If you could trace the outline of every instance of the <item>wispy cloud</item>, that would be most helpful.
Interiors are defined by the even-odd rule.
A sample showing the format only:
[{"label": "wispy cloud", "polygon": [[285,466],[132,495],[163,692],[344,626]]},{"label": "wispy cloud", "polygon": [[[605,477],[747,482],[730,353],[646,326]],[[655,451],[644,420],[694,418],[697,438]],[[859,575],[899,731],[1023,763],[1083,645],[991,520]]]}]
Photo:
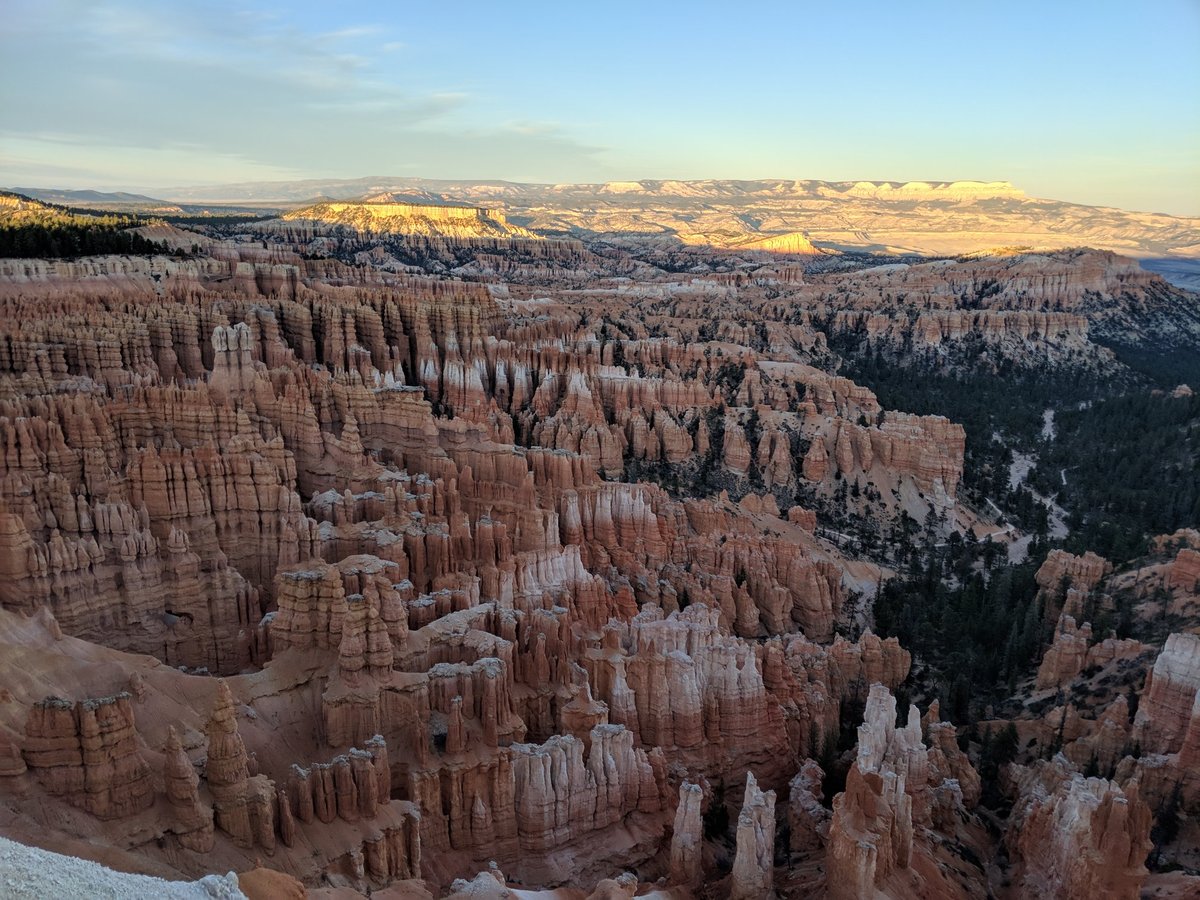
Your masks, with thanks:
[{"label": "wispy cloud", "polygon": [[42,158],[46,179],[77,171],[80,177],[137,186],[261,177],[266,172],[328,176],[405,170],[440,175],[509,172],[535,164],[597,168],[598,150],[550,127],[515,127],[492,119],[486,100],[452,82],[417,90],[403,66],[405,34],[387,23],[363,22],[334,29],[312,29],[284,13],[249,11],[224,4],[206,4],[13,0],[9,26],[0,37],[0,180],[33,177]]}]

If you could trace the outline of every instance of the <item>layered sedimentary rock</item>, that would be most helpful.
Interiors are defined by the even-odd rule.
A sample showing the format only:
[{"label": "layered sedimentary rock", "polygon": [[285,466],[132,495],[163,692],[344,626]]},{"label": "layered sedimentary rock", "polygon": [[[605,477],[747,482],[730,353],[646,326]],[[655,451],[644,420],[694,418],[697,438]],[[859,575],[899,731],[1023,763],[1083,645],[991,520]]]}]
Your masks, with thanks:
[{"label": "layered sedimentary rock", "polygon": [[1148,677],[1143,697],[1134,722],[1135,732],[1143,747],[1149,752],[1168,754],[1178,752],[1183,745],[1193,718],[1193,711],[1200,688],[1200,635],[1176,633],[1169,636]]},{"label": "layered sedimentary rock", "polygon": [[737,825],[736,853],[730,878],[730,897],[739,900],[768,897],[773,893],[774,873],[775,791],[763,791],[759,789],[752,773],[747,773],[745,794]]},{"label": "layered sedimentary rock", "polygon": [[[462,877],[517,883],[627,897],[642,888],[628,871],[693,888],[733,864],[727,887],[741,897],[798,889],[775,864],[774,792],[788,790],[789,849],[834,890],[942,891],[982,848],[972,814],[982,789],[957,730],[934,715],[896,730],[888,698],[913,668],[908,650],[871,632],[866,599],[888,573],[858,553],[845,521],[888,527],[911,518],[947,530],[971,515],[958,500],[966,446],[962,427],[943,418],[885,411],[870,390],[834,373],[833,341],[864,339],[883,355],[983,344],[996,359],[1088,352],[1096,291],[1157,310],[1166,296],[1154,278],[1106,255],[1016,256],[880,268],[850,259],[824,270],[792,224],[733,235],[728,253],[700,247],[704,225],[640,245],[538,238],[487,206],[456,208],[383,197],[248,225],[239,235],[164,230],[183,256],[0,261],[0,636],[13,669],[0,696],[0,772],[5,822],[51,841],[91,840],[172,874],[251,869],[258,853],[314,890],[444,893]],[[1149,752],[1136,766],[1118,759],[1131,727],[1116,701],[1096,720],[1062,710],[1065,752],[1080,765],[1123,766],[1157,793],[1200,752],[1187,678],[1165,661],[1152,679],[1136,728]],[[868,707],[847,789],[826,809],[815,759],[836,746],[846,709]],[[1043,678],[1049,687],[1136,650],[1118,642],[1088,646],[1065,622]],[[1055,554],[1038,578],[1057,606],[1081,599],[1108,572],[1102,559]],[[717,795],[746,780],[743,809],[730,833],[715,835]],[[1179,549],[1161,583],[1182,597],[1193,560]]]},{"label": "layered sedimentary rock", "polygon": [[1137,898],[1147,871],[1143,862],[1151,846],[1149,835],[1152,815],[1132,785],[1123,790],[1113,782],[1074,774],[1061,756],[1053,761],[1041,761],[1015,777],[1018,794],[1006,841],[1011,853],[1020,860],[1018,885],[1023,892],[1047,896],[1117,898]]},{"label": "layered sedimentary rock", "polygon": [[978,805],[981,794],[981,779],[966,753],[959,747],[956,730],[951,723],[933,721],[926,726],[929,748],[929,773],[931,785],[938,786],[954,782],[962,805],[966,810],[972,810]]},{"label": "layered sedimentary rock", "polygon": [[1200,551],[1192,548],[1184,548],[1179,550],[1169,569],[1165,579],[1168,589],[1185,591],[1191,593],[1200,593]]},{"label": "layered sedimentary rock", "polygon": [[823,805],[822,781],[824,773],[816,761],[808,758],[791,781],[787,813],[788,817],[790,849],[794,851],[811,851],[823,847],[828,839],[831,815],[830,810]]},{"label": "layered sedimentary rock", "polygon": [[857,757],[847,777],[846,790],[835,798],[833,815],[829,830],[826,880],[830,896],[840,898],[870,896],[895,870],[907,868],[911,859],[913,832],[913,798],[906,790],[911,766],[921,773],[926,763],[921,752],[920,722],[914,707],[910,711],[908,725],[902,729],[895,728],[895,700],[885,688],[876,684],[871,690],[859,735]]},{"label": "layered sedimentary rock", "polygon": [[[1196,219],[1108,210],[1100,217],[1093,208],[1030,196],[1018,186],[1004,181],[907,182],[790,180],[656,180],[576,184],[525,184],[509,182],[371,178],[345,182],[300,183],[274,187],[271,194],[305,202],[318,191],[324,196],[342,198],[381,190],[397,192],[390,199],[421,197],[427,202],[500,205],[533,221],[531,227],[599,233],[624,232],[658,242],[670,240],[734,247],[749,240],[783,236],[801,230],[814,242],[874,252],[891,243],[913,252],[945,257],[1008,246],[1016,233],[1038,248],[1077,247],[1081,243],[1142,256],[1186,255],[1195,241]],[[194,189],[179,199],[203,202],[229,199],[229,189]],[[1145,274],[1134,268],[1127,277]]]},{"label": "layered sedimentary rock", "polygon": [[355,835],[352,845],[345,852],[328,863],[323,872],[323,881],[365,894],[378,887],[413,880],[420,880],[422,876],[422,854],[420,834],[420,814],[414,804],[401,801],[392,801],[380,808],[372,820],[350,833]]},{"label": "layered sedimentary rock", "polygon": [[381,736],[375,736],[361,748],[353,748],[328,763],[319,763],[306,769],[293,764],[286,793],[286,810],[300,822],[307,823],[315,818],[327,824],[337,818],[350,822],[374,818],[381,806],[387,806],[391,796],[391,774],[386,743]]},{"label": "layered sedimentary rock", "polygon": [[168,738],[164,751],[164,781],[167,798],[173,810],[174,821],[170,829],[177,835],[181,845],[190,850],[203,853],[212,850],[214,843],[213,812],[198,798],[199,779],[195,769],[183,748],[174,727],[169,727]]},{"label": "layered sedimentary rock", "polygon": [[966,755],[958,748],[953,727],[948,723],[929,722],[929,746],[923,740],[921,719],[915,706],[909,708],[906,724],[896,728],[896,700],[884,686],[876,684],[869,690],[855,758],[847,776],[845,791],[834,798],[832,818],[828,826],[826,861],[826,887],[831,897],[908,896],[920,888],[949,896],[970,896],[975,888],[959,880],[945,857],[939,862],[939,834],[951,835],[974,844],[978,839],[963,827],[980,796],[980,779]]},{"label": "layered sedimentary rock", "polygon": [[1048,621],[1055,621],[1060,611],[1077,616],[1080,614],[1083,597],[1095,588],[1113,569],[1111,562],[1090,551],[1080,557],[1055,548],[1049,553],[1035,575],[1035,579],[1040,589],[1040,596],[1044,598]]},{"label": "layered sedimentary rock", "polygon": [[868,631],[855,643],[838,636],[831,645],[820,645],[801,637],[772,640],[763,645],[763,682],[783,706],[790,738],[801,754],[820,754],[831,739],[836,741],[843,702],[864,702],[871,686],[877,683],[894,690],[908,675],[912,657],[894,638],[882,639]]},{"label": "layered sedimentary rock", "polygon": [[248,758],[244,743],[240,735],[232,696],[226,682],[219,681],[212,711],[207,728],[206,781],[213,798],[216,825],[241,847],[260,845],[270,853],[275,848],[275,791],[273,783],[264,775],[250,775]]},{"label": "layered sedimentary rock", "polygon": [[680,785],[678,805],[676,811],[670,851],[670,874],[673,882],[686,885],[698,884],[702,876],[702,847],[701,842],[702,826],[701,811],[703,792],[699,785],[685,781]]},{"label": "layered sedimentary rock", "polygon": [[1088,650],[1091,642],[1092,630],[1090,624],[1084,623],[1082,627],[1077,626],[1074,618],[1064,614],[1055,633],[1054,643],[1047,650],[1039,667],[1035,685],[1040,689],[1061,685],[1071,680],[1085,667]]},{"label": "layered sedimentary rock", "polygon": [[1073,617],[1064,613],[1055,632],[1054,642],[1047,650],[1039,667],[1035,685],[1039,689],[1059,687],[1069,682],[1087,668],[1104,666],[1115,660],[1135,658],[1145,650],[1145,645],[1135,639],[1119,639],[1111,637],[1094,644],[1091,625],[1085,622],[1079,627]]},{"label": "layered sedimentary rock", "polygon": [[310,222],[330,226],[340,225],[362,232],[390,232],[402,235],[417,235],[455,238],[512,237],[535,238],[531,232],[508,223],[503,213],[490,209],[397,202],[386,196],[362,203],[323,203],[286,213],[281,220],[285,222],[301,223]]},{"label": "layered sedimentary rock", "polygon": [[1079,769],[1086,770],[1091,766],[1101,772],[1115,772],[1133,746],[1130,706],[1127,698],[1123,694],[1111,702],[1096,720],[1090,733],[1082,735],[1064,747],[1063,752]]},{"label": "layered sedimentary rock", "polygon": [[832,429],[823,431],[809,448],[804,459],[804,477],[811,481],[822,481],[833,472],[848,480],[876,478],[883,480],[885,472],[909,475],[921,491],[931,495],[941,507],[951,507],[962,475],[962,459],[965,437],[962,427],[942,417],[885,413],[879,426],[867,426],[842,420]]},{"label": "layered sedimentary rock", "polygon": [[154,802],[154,792],[149,766],[143,755],[135,725],[131,695],[122,693],[109,697],[72,702],[55,697],[46,698],[30,709],[26,723],[23,753],[26,764],[49,794],[61,797],[101,819],[122,818],[147,808]]}]

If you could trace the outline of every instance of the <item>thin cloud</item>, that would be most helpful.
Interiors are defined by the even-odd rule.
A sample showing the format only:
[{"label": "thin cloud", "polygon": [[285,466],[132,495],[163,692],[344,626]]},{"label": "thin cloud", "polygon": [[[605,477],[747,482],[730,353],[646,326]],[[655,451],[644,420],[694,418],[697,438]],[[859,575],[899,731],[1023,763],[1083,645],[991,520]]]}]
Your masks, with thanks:
[{"label": "thin cloud", "polygon": [[403,34],[381,24],[365,23],[332,30],[308,31],[286,17],[221,8],[129,3],[81,4],[52,0],[39,4],[17,2],[16,27],[0,37],[0,103],[6,111],[0,136],[9,158],[20,145],[22,162],[0,161],[0,179],[36,174],[35,159],[46,159],[44,178],[56,178],[69,171],[108,173],[107,182],[141,176],[143,185],[264,177],[265,172],[297,174],[415,171],[448,176],[540,166],[561,170],[599,169],[598,148],[573,139],[556,128],[513,129],[489,118],[486,100],[455,84],[414,90],[411,76],[388,49],[403,45]]}]

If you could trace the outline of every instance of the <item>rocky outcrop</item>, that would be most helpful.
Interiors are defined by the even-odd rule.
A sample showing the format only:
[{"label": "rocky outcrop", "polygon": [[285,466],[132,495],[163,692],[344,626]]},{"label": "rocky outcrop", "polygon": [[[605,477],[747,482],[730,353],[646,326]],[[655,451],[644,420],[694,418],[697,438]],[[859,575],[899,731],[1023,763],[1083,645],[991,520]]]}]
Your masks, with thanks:
[{"label": "rocky outcrop", "polygon": [[775,792],[759,790],[752,772],[747,774],[744,800],[738,819],[736,835],[736,852],[730,879],[730,897],[736,900],[749,900],[768,897],[773,894],[774,874],[775,812]]},{"label": "rocky outcrop", "polygon": [[1035,580],[1041,590],[1040,594],[1046,601],[1047,619],[1052,622],[1056,620],[1060,611],[1077,614],[1078,610],[1074,609],[1073,598],[1081,598],[1097,587],[1103,578],[1114,570],[1109,561],[1090,551],[1079,557],[1062,550],[1051,550],[1035,575]]},{"label": "rocky outcrop", "polygon": [[789,827],[789,847],[794,852],[804,852],[817,850],[825,846],[829,836],[831,813],[823,804],[822,782],[825,774],[815,760],[807,759],[791,781],[787,815]]},{"label": "rocky outcrop", "polygon": [[1150,848],[1151,813],[1138,796],[1136,785],[1123,789],[1113,782],[1074,774],[1062,756],[1052,761],[1041,761],[1014,776],[1018,793],[1005,841],[1010,853],[1019,860],[1017,884],[1023,893],[1071,898],[1093,897],[1129,900],[1140,896],[1140,889],[1147,872],[1144,863]]},{"label": "rocky outcrop", "polygon": [[356,837],[349,850],[326,865],[323,875],[324,882],[353,889],[361,894],[395,883],[422,879],[422,851],[420,833],[420,814],[414,804],[401,801],[392,801],[381,807],[369,826],[355,831]]},{"label": "rocky outcrop", "polygon": [[702,877],[702,827],[701,810],[703,799],[703,791],[699,785],[684,781],[680,786],[679,794],[670,849],[670,876],[673,883],[684,885],[697,885]]},{"label": "rocky outcrop", "polygon": [[730,776],[750,765],[770,777],[781,778],[791,756],[783,713],[768,693],[753,645],[721,634],[717,612],[697,603],[666,617],[655,607],[647,606],[625,627],[610,630],[612,644],[587,661],[612,720],[628,727],[643,745],[661,747],[672,759],[698,766],[711,775]]},{"label": "rocky outcrop", "polygon": [[290,211],[281,217],[281,222],[318,225],[325,227],[341,226],[361,232],[444,237],[459,239],[507,237],[535,238],[531,232],[509,224],[503,214],[493,209],[397,202],[386,196],[362,203],[329,202]]},{"label": "rocky outcrop", "polygon": [[[663,808],[664,802],[652,762],[645,751],[634,749],[631,733],[621,726],[601,725],[592,730],[590,751],[585,756],[583,742],[573,737],[554,737],[542,745],[515,745],[512,764],[518,845],[526,852],[539,851],[578,840],[637,811],[655,812]],[[584,811],[572,816],[571,810]]]},{"label": "rocky outcrop", "polygon": [[1129,703],[1125,696],[1121,695],[1111,702],[1096,720],[1090,732],[1067,744],[1063,749],[1064,754],[1082,771],[1094,767],[1097,771],[1110,773],[1116,771],[1118,765],[1132,748],[1131,728]]},{"label": "rocky outcrop", "polygon": [[214,845],[213,811],[201,802],[198,790],[200,778],[184,750],[174,727],[169,727],[167,742],[164,748],[164,770],[163,775],[166,795],[173,812],[172,830],[182,846],[199,854],[211,851]]},{"label": "rocky outcrop", "polygon": [[956,729],[950,722],[934,722],[928,724],[926,728],[929,748],[929,784],[936,786],[954,783],[963,809],[972,810],[978,805],[981,796],[982,784],[980,776],[967,755],[959,746]]},{"label": "rocky outcrop", "polygon": [[386,806],[391,799],[391,774],[386,743],[382,736],[375,736],[361,749],[353,748],[326,764],[317,764],[307,769],[293,764],[286,794],[286,808],[300,823],[309,823],[315,819],[330,824],[336,817],[348,822],[373,819],[381,807]]},{"label": "rocky outcrop", "polygon": [[1055,633],[1054,642],[1047,650],[1039,667],[1036,679],[1036,688],[1041,689],[1060,686],[1070,681],[1085,668],[1088,651],[1091,643],[1092,631],[1090,624],[1084,623],[1080,628],[1073,617],[1064,614]]},{"label": "rocky outcrop", "polygon": [[823,753],[828,741],[838,739],[842,702],[865,702],[871,685],[878,683],[893,691],[908,676],[912,657],[894,638],[882,639],[867,630],[856,643],[838,636],[831,645],[819,645],[800,636],[766,642],[763,652],[763,680],[767,688],[783,708],[789,736],[801,754],[811,755]]},{"label": "rocky outcrop", "polygon": [[1146,752],[1168,754],[1178,752],[1183,744],[1193,717],[1193,711],[1200,688],[1200,635],[1177,633],[1169,636],[1148,678],[1134,723],[1135,735]]},{"label": "rocky outcrop", "polygon": [[[1124,784],[1137,780],[1146,799],[1156,810],[1170,803],[1180,804],[1190,812],[1200,808],[1200,709],[1200,636],[1188,632],[1169,635],[1148,676],[1131,729],[1125,730],[1126,742],[1142,751],[1137,759],[1125,758],[1116,766],[1116,776]],[[1110,748],[1122,735],[1118,709],[1114,716],[1105,716],[1094,737],[1077,742],[1078,748],[1068,747],[1075,758],[1090,750],[1099,758],[1116,756]]]},{"label": "rocky outcrop", "polygon": [[1051,550],[1035,576],[1035,580],[1040,587],[1049,590],[1059,590],[1064,579],[1068,581],[1070,587],[1086,592],[1097,586],[1101,579],[1112,571],[1112,564],[1103,558],[1089,551],[1079,557],[1061,550]]},{"label": "rocky outcrop", "polygon": [[1136,658],[1148,648],[1138,640],[1109,637],[1098,643],[1092,644],[1092,628],[1088,622],[1077,627],[1074,617],[1064,613],[1060,618],[1052,645],[1048,648],[1039,667],[1035,683],[1036,688],[1040,690],[1064,686],[1087,669],[1103,667],[1114,661]]},{"label": "rocky outcrop", "polygon": [[273,783],[263,775],[250,776],[248,755],[239,732],[232,694],[224,681],[220,681],[207,727],[207,746],[206,781],[213,799],[216,826],[228,835],[238,846],[249,847],[260,845],[270,853],[275,848],[275,810],[276,794]]},{"label": "rocky outcrop", "polygon": [[1180,549],[1168,569],[1165,579],[1166,585],[1169,590],[1176,590],[1194,594],[1200,593],[1200,550],[1188,547]]},{"label": "rocky outcrop", "polygon": [[54,696],[39,702],[30,709],[26,724],[23,753],[26,764],[48,794],[61,797],[101,819],[125,818],[150,807],[155,799],[149,766],[143,755],[134,720],[132,700],[129,694],[121,693],[113,696],[72,702]]},{"label": "rocky outcrop", "polygon": [[872,895],[894,870],[908,868],[912,853],[914,799],[907,790],[910,776],[923,775],[927,763],[921,750],[921,727],[915,707],[910,709],[908,726],[895,729],[895,700],[885,687],[872,685],[860,730],[857,757],[848,774],[845,791],[835,797],[826,858],[826,881],[831,898],[854,898]]},{"label": "rocky outcrop", "polygon": [[924,882],[926,890],[957,897],[964,889],[947,867],[937,863],[941,839],[933,835],[955,835],[955,840],[977,842],[963,826],[980,797],[981,779],[959,746],[951,723],[928,722],[929,746],[922,739],[922,721],[915,706],[910,706],[905,725],[896,728],[896,700],[883,685],[871,685],[864,712],[855,759],[847,775],[845,791],[834,798],[833,815],[828,828],[826,859],[826,886],[831,897],[873,897],[878,890],[889,896],[909,896]]}]

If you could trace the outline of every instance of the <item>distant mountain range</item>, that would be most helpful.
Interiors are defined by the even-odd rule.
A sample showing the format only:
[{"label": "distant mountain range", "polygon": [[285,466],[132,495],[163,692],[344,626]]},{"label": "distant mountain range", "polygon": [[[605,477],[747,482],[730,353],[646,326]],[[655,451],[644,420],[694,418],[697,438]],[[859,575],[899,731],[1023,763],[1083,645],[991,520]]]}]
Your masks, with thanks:
[{"label": "distant mountain range", "polygon": [[1120,210],[1031,197],[1008,182],[830,182],[810,180],[652,180],[595,184],[548,184],[371,176],[362,178],[263,182],[163,189],[164,200],[138,194],[20,188],[18,192],[57,203],[140,211],[282,212],[317,203],[382,200],[427,205],[460,205],[501,211],[512,224],[538,233],[615,241],[635,240],[661,243],[802,252],[810,249],[946,256],[1013,247],[1050,250],[1083,245],[1144,259],[1200,260],[1200,219]]},{"label": "distant mountain range", "polygon": [[814,180],[654,180],[596,183],[528,183],[499,180],[456,180],[409,177],[371,176],[353,179],[315,179],[291,181],[243,182],[223,185],[165,188],[160,193],[178,202],[220,202],[307,201],[318,197],[344,200],[385,193],[401,193],[413,198],[439,199],[447,195],[478,198],[483,197],[517,199],[627,195],[681,198],[794,197],[902,195],[917,196],[933,191],[971,197],[1025,197],[1024,193],[1007,182],[833,182]]},{"label": "distant mountain range", "polygon": [[220,215],[271,213],[291,207],[296,204],[258,204],[243,206],[222,204],[177,202],[129,192],[111,192],[46,188],[14,187],[5,190],[43,202],[78,209],[97,210],[154,215],[206,215],[214,212]]},{"label": "distant mountain range", "polygon": [[92,207],[110,209],[120,209],[149,207],[160,208],[179,208],[168,202],[144,195],[126,192],[105,192],[93,190],[50,189],[22,187],[14,187],[7,190],[45,202],[74,207]]}]

